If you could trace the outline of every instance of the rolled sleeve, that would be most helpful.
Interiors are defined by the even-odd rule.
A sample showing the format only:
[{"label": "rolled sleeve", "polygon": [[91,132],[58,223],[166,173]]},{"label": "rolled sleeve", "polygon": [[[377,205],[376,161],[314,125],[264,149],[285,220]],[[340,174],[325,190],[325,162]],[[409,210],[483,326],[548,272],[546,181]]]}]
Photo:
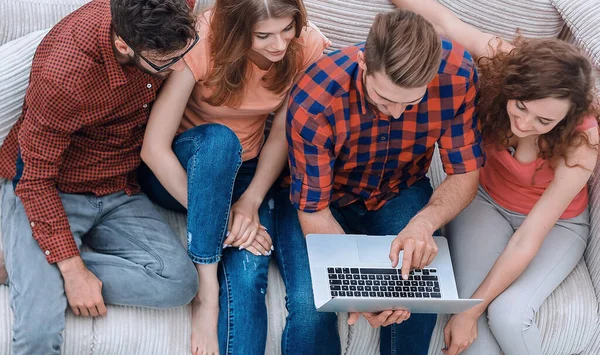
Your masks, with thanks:
[{"label": "rolled sleeve", "polygon": [[24,165],[23,173],[14,192],[21,200],[30,223],[33,236],[46,256],[48,262],[54,263],[79,254],[56,184],[56,180],[65,150],[69,145],[71,135],[81,127],[78,119],[79,105],[73,96],[53,82],[39,77],[33,77],[26,97],[28,109],[18,136],[21,155]]},{"label": "rolled sleeve", "polygon": [[438,141],[439,149],[441,158],[445,172],[450,175],[455,174],[461,174],[477,170],[483,165],[485,157],[482,147],[482,138],[479,130],[477,114],[475,107],[477,99],[477,73],[473,70],[469,79],[465,84],[465,88],[461,91],[465,92],[464,99],[456,111],[455,116],[447,127]]},{"label": "rolled sleeve", "polygon": [[334,154],[333,153],[333,135],[332,128],[322,115],[313,115],[309,113],[302,107],[302,103],[297,100],[298,96],[290,99],[287,115],[286,135],[288,142],[288,150],[292,182],[290,192],[290,199],[293,205],[298,209],[305,212],[317,212],[328,207],[332,195]]}]

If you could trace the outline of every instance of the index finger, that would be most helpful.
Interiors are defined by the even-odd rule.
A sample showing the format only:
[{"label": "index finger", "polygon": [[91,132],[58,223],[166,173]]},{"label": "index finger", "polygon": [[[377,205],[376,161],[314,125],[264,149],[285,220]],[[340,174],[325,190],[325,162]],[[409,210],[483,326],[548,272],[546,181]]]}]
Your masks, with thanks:
[{"label": "index finger", "polygon": [[411,268],[412,261],[414,249],[414,243],[410,240],[409,240],[405,242],[403,254],[402,266],[401,270],[402,274],[402,278],[405,280],[408,280],[408,276]]}]

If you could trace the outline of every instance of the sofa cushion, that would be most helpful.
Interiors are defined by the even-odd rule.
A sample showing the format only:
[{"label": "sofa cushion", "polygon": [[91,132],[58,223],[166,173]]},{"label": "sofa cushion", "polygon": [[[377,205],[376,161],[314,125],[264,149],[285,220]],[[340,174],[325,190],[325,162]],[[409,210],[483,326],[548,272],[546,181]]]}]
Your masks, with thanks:
[{"label": "sofa cushion", "polygon": [[531,0],[527,1],[517,0],[487,0],[484,7],[480,0],[437,0],[451,10],[464,21],[488,33],[494,34],[508,39],[513,38],[518,28],[524,36],[531,38],[557,38],[564,24],[560,15],[549,0]]},{"label": "sofa cushion", "polygon": [[0,0],[0,12],[2,19],[0,22],[0,45],[38,30],[50,28],[65,16],[91,0]]},{"label": "sofa cushion", "polygon": [[40,30],[0,46],[0,146],[21,113],[23,101],[28,84],[32,58],[38,45],[49,30]]},{"label": "sofa cushion", "polygon": [[600,69],[600,3],[596,0],[552,0],[552,2],[558,10],[575,38],[576,43],[582,47],[588,54],[592,60],[596,68]]}]

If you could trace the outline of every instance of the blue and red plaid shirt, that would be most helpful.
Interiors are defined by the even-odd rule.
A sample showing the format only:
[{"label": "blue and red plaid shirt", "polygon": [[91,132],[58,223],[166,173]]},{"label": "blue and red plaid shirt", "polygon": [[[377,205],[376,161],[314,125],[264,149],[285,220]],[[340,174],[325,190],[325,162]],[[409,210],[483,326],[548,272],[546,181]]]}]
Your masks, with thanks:
[{"label": "blue and red plaid shirt", "polygon": [[424,178],[437,142],[446,174],[459,174],[476,170],[483,165],[484,157],[475,109],[477,76],[472,58],[464,48],[453,42],[443,40],[443,54],[438,73],[429,86],[420,104],[408,106],[402,116],[397,119],[383,114],[367,101],[363,85],[363,72],[357,61],[358,52],[364,50],[364,45],[353,46],[332,53],[322,58],[309,68],[292,90],[287,117],[287,134],[291,175],[290,199],[295,207],[306,212],[320,211],[332,204],[341,207],[362,200],[369,210],[377,210],[403,189]]}]

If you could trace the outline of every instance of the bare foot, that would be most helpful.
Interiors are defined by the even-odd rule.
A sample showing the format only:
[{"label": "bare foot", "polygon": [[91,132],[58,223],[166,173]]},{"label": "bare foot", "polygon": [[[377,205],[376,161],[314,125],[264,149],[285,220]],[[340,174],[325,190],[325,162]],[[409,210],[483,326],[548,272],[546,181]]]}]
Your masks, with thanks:
[{"label": "bare foot", "polygon": [[3,250],[0,249],[0,284],[5,285],[8,279],[8,276],[6,268],[4,261],[4,255]]},{"label": "bare foot", "polygon": [[218,301],[203,301],[198,293],[192,302],[192,323],[191,346],[193,355],[218,355],[219,353],[218,337],[217,333],[218,315],[219,310]]}]

